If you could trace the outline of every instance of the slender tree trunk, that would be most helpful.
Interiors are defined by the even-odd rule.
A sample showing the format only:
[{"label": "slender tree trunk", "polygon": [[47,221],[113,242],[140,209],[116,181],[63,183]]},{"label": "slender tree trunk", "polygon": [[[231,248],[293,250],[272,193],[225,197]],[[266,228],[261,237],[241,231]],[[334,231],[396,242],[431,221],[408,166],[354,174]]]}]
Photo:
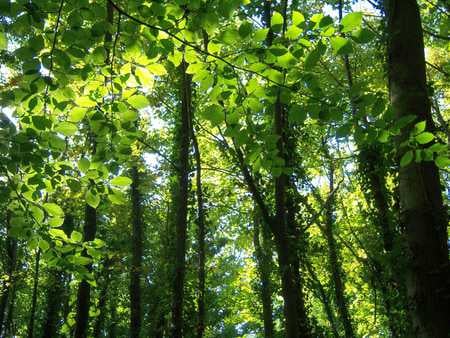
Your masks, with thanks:
[{"label": "slender tree trunk", "polygon": [[142,260],[142,248],[143,234],[142,223],[141,198],[139,190],[140,184],[139,175],[137,166],[133,166],[131,170],[132,183],[131,188],[132,212],[131,218],[132,220],[132,257],[130,273],[130,337],[137,338],[140,336],[141,324],[141,282]]},{"label": "slender tree trunk", "polygon": [[330,195],[329,195],[326,213],[325,230],[325,234],[328,246],[328,254],[331,273],[334,286],[335,298],[339,315],[344,328],[345,337],[350,338],[355,337],[349,312],[348,311],[348,306],[345,294],[345,287],[342,276],[340,257],[336,241],[334,235],[334,227],[335,223],[334,210],[334,165],[330,161],[329,178],[329,183]]},{"label": "slender tree trunk", "polygon": [[[303,290],[300,275],[299,253],[298,251],[299,237],[296,227],[294,206],[290,192],[291,186],[290,177],[283,172],[278,175],[274,175],[275,195],[275,219],[271,226],[275,239],[278,255],[278,260],[282,283],[282,294],[284,299],[285,335],[289,338],[306,337],[310,336],[307,317],[304,302]],[[277,147],[278,156],[284,160],[285,166],[289,166],[292,161],[292,154],[294,150],[290,141],[289,143],[289,130],[286,107],[281,101],[281,88],[278,88],[277,98],[274,107],[274,134],[278,136]],[[266,41],[267,45],[271,47],[274,36],[271,27],[272,1],[266,0],[264,3],[264,19],[266,26],[269,30]],[[287,0],[282,1],[282,11],[284,19],[283,30],[283,35],[286,30],[287,24]]]},{"label": "slender tree trunk", "polygon": [[[263,308],[264,338],[270,338],[274,337],[274,325],[273,318],[272,297],[271,272],[272,262],[270,246],[270,240],[266,225],[262,224],[256,208],[255,207],[254,226],[254,239],[255,255],[261,283],[261,285],[258,290],[261,296]],[[263,228],[262,235],[263,243],[261,246],[260,235],[260,228]]]},{"label": "slender tree trunk", "polygon": [[181,94],[181,114],[179,124],[177,127],[177,139],[176,143],[178,147],[177,161],[178,165],[177,182],[176,191],[174,195],[175,201],[173,211],[175,214],[176,240],[175,255],[175,271],[173,289],[172,316],[172,321],[173,328],[172,337],[177,338],[182,337],[183,333],[183,315],[184,293],[185,262],[187,227],[188,181],[189,161],[190,127],[191,105],[191,76],[186,73],[187,64],[184,59],[180,67],[181,73],[180,96]]},{"label": "slender tree trunk", "polygon": [[196,134],[191,122],[192,139],[194,148],[194,154],[196,165],[196,184],[197,206],[197,217],[198,231],[197,235],[198,247],[198,265],[199,263],[198,272],[198,315],[197,334],[197,338],[201,338],[204,336],[205,326],[205,284],[206,274],[205,265],[206,257],[205,248],[206,226],[206,222],[201,173],[201,156]]},{"label": "slender tree trunk", "polygon": [[[6,261],[5,265],[7,270],[5,271],[8,276],[8,282],[3,282],[2,293],[0,300],[0,338],[4,328],[6,332],[7,315],[8,309],[8,304],[10,300],[14,298],[12,294],[14,289],[15,277],[14,275],[16,267],[17,257],[17,241],[9,236],[8,235],[5,242],[6,250]],[[6,230],[8,233],[10,226],[10,221],[11,215],[8,210],[6,213]]]},{"label": "slender tree trunk", "polygon": [[27,333],[28,338],[33,338],[34,336],[34,326],[36,310],[38,293],[39,279],[39,274],[40,258],[41,252],[40,247],[37,251],[35,259],[34,276],[33,288],[32,297],[32,302],[28,327],[28,335]]},{"label": "slender tree trunk", "polygon": [[322,303],[333,334],[333,337],[338,338],[340,337],[338,330],[338,326],[335,318],[330,300],[330,298],[326,292],[324,287],[318,278],[313,268],[309,262],[305,259],[305,266],[309,273],[311,277],[314,287],[318,293],[318,297]]},{"label": "slender tree trunk", "polygon": [[[58,268],[53,268],[49,271],[49,275],[47,283],[47,302],[46,300],[47,307],[44,319],[44,323],[42,333],[42,338],[56,338],[58,335],[58,322],[64,298],[64,286],[65,274]],[[74,225],[72,216],[67,213],[63,226],[64,233],[69,236],[73,229]]]},{"label": "slender tree trunk", "polygon": [[[413,162],[399,169],[400,222],[405,227],[406,237],[410,253],[407,277],[407,291],[411,306],[410,310],[414,334],[419,337],[446,337],[450,331],[450,309],[449,264],[447,242],[448,237],[447,233],[448,217],[444,208],[442,199],[439,172],[434,162],[423,162],[417,163]],[[388,71],[391,106],[398,119],[408,115],[413,115],[417,117],[416,121],[426,121],[427,131],[434,131],[427,90],[423,37],[419,9],[416,0],[389,0],[385,4],[388,16]],[[401,132],[398,145],[409,137],[412,126],[406,126]],[[399,157],[405,152],[405,148],[399,148]]]},{"label": "slender tree trunk", "polygon": [[98,301],[97,310],[98,308],[99,314],[95,322],[93,333],[93,338],[100,338],[102,335],[102,330],[104,327],[104,323],[106,315],[106,306],[108,297],[108,289],[111,278],[111,274],[110,267],[111,261],[107,258],[104,263],[103,272],[104,277],[103,280],[103,286],[100,293]]},{"label": "slender tree trunk", "polygon": [[[77,299],[76,323],[74,338],[87,338],[88,334],[89,309],[90,307],[90,285],[87,281],[83,279],[78,286]],[[84,241],[91,241],[95,239],[96,230],[97,226],[97,212],[94,208],[87,204],[85,207],[84,239]],[[88,271],[92,271],[92,264],[87,265]],[[88,255],[84,250],[83,255]]]}]

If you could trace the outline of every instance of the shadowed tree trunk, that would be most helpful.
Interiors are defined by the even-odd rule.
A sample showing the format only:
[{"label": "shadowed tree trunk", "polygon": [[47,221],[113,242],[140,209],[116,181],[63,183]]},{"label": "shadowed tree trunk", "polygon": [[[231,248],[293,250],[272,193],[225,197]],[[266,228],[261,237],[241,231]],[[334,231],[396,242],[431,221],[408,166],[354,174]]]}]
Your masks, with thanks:
[{"label": "shadowed tree trunk", "polygon": [[[88,323],[89,319],[90,297],[90,284],[84,279],[79,282],[77,297],[76,324],[74,338],[86,338],[88,335]],[[84,237],[84,241],[91,241],[95,239],[96,230],[97,226],[97,210],[89,205],[85,205],[85,209]],[[87,265],[88,271],[92,271],[92,264]],[[84,250],[82,255],[88,255]]]},{"label": "shadowed tree trunk", "polygon": [[183,60],[180,67],[181,80],[180,85],[181,109],[181,115],[176,127],[176,153],[178,170],[177,173],[177,184],[174,188],[174,192],[173,215],[175,223],[176,234],[175,257],[175,270],[173,288],[172,315],[172,337],[178,338],[183,336],[183,315],[184,293],[185,262],[187,227],[188,180],[189,164],[190,124],[191,112],[191,96],[192,92],[191,83],[191,76],[186,73],[187,63]]},{"label": "shadowed tree trunk", "polygon": [[[418,163],[414,162],[399,168],[400,223],[404,226],[410,255],[407,276],[407,290],[410,303],[410,310],[415,337],[446,337],[450,331],[450,291],[449,264],[447,242],[448,237],[447,233],[448,217],[444,208],[442,199],[439,172],[434,162],[424,161]],[[408,115],[416,116],[415,122],[426,121],[426,131],[434,131],[427,89],[423,37],[419,8],[415,0],[390,0],[385,2],[388,19],[387,31],[388,35],[388,73],[391,105],[395,116],[399,119]],[[409,125],[402,129],[398,144],[408,139],[413,126]],[[407,149],[399,147],[399,157],[403,155]]]},{"label": "shadowed tree trunk", "polygon": [[132,240],[131,244],[132,248],[132,257],[130,273],[130,337],[137,338],[140,336],[141,324],[141,282],[142,260],[142,250],[143,234],[142,223],[141,200],[141,196],[139,191],[140,183],[138,170],[137,166],[133,166],[131,170],[132,183],[131,188],[132,213],[131,217],[132,221]]},{"label": "shadowed tree trunk", "polygon": [[202,184],[201,171],[201,156],[196,134],[191,122],[192,139],[194,148],[194,154],[196,165],[196,185],[197,207],[197,220],[198,230],[197,234],[198,248],[198,301],[197,299],[198,308],[197,338],[201,338],[204,336],[205,326],[205,282],[206,276],[205,263],[206,259],[205,246],[206,226],[206,222]]},{"label": "shadowed tree trunk", "polygon": [[[264,338],[270,338],[274,337],[274,324],[273,319],[272,296],[271,274],[272,264],[272,254],[270,242],[270,236],[266,225],[262,224],[261,218],[258,214],[257,208],[254,209],[254,239],[255,255],[261,283],[258,290],[261,296],[263,308]],[[262,232],[262,243],[261,245],[260,234]]]},{"label": "shadowed tree trunk", "polygon": [[99,295],[97,308],[99,313],[95,322],[93,333],[93,338],[100,338],[102,335],[102,330],[104,330],[104,323],[106,315],[106,307],[108,296],[109,284],[111,280],[111,274],[110,267],[111,263],[112,263],[110,259],[106,258],[104,262],[103,271],[103,283],[101,291]]},{"label": "shadowed tree trunk", "polygon": [[328,202],[326,207],[325,226],[325,235],[328,247],[328,255],[334,290],[336,304],[340,318],[344,328],[345,337],[350,338],[355,337],[348,309],[347,301],[345,295],[345,286],[342,278],[342,274],[340,257],[334,233],[335,222],[334,209],[335,205],[334,200],[334,166],[330,159],[328,179],[329,177],[329,193]]},{"label": "shadowed tree trunk", "polygon": [[33,338],[34,336],[34,326],[36,310],[38,293],[39,279],[39,271],[40,263],[41,249],[39,248],[36,253],[34,271],[33,284],[32,301],[28,326],[28,332],[27,334],[28,338]]},{"label": "shadowed tree trunk", "polygon": [[[63,318],[61,314],[64,296],[64,291],[65,273],[56,267],[50,270],[47,285],[47,299],[46,303],[47,305],[42,332],[42,338],[56,338],[58,335],[58,323],[59,319]],[[70,214],[67,214],[62,228],[68,237],[74,228],[73,218]]]},{"label": "shadowed tree trunk", "polygon": [[[7,236],[5,241],[6,251],[5,266],[6,270],[5,272],[8,277],[8,281],[4,281],[2,287],[2,294],[0,300],[0,335],[1,337],[4,328],[6,332],[6,329],[8,306],[13,297],[14,278],[14,274],[16,266],[17,256],[17,241],[9,236]],[[6,213],[6,230],[8,233],[10,226],[10,221],[11,215],[8,210]]]}]

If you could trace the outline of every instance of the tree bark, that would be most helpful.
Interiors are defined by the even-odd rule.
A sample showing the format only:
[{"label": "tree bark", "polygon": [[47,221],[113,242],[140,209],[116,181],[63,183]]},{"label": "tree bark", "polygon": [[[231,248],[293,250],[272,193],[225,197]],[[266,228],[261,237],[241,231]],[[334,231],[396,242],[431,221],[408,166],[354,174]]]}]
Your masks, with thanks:
[{"label": "tree bark", "polygon": [[191,103],[191,96],[192,92],[191,83],[191,76],[186,73],[187,63],[183,60],[180,67],[181,79],[180,87],[181,105],[181,116],[176,130],[177,160],[178,165],[177,180],[177,185],[175,188],[174,199],[175,201],[173,210],[175,222],[176,234],[175,261],[175,269],[173,289],[172,316],[172,337],[177,338],[182,337],[183,333],[183,314],[184,292],[185,264],[187,225],[187,218],[189,157],[190,133]]},{"label": "tree bark", "polygon": [[[6,332],[7,315],[8,310],[8,304],[13,297],[12,297],[15,279],[14,273],[16,269],[17,255],[17,241],[9,236],[8,235],[5,242],[6,250],[6,271],[5,271],[8,276],[8,282],[3,282],[2,293],[0,300],[0,337],[4,328]],[[8,210],[6,213],[6,230],[8,234],[10,226],[10,222],[11,214]]]},{"label": "tree bark", "polygon": [[198,230],[197,234],[198,248],[198,301],[197,299],[198,309],[197,338],[201,338],[204,336],[205,326],[205,286],[206,272],[205,268],[206,258],[205,244],[206,230],[206,222],[202,184],[201,167],[201,156],[196,134],[191,122],[191,130],[194,149],[194,154],[196,165],[196,186],[197,208],[197,220]]},{"label": "tree bark", "polygon": [[347,338],[355,337],[352,325],[347,302],[345,295],[345,286],[342,278],[342,274],[340,257],[334,233],[335,222],[334,211],[334,166],[330,158],[329,181],[329,189],[330,193],[328,200],[326,211],[325,232],[328,248],[328,256],[333,283],[336,303],[339,315],[344,328],[345,336]]},{"label": "tree bark", "polygon": [[106,307],[108,296],[108,289],[111,278],[111,274],[110,267],[111,262],[107,257],[104,262],[103,271],[103,286],[99,295],[97,309],[98,307],[99,314],[95,322],[93,333],[93,338],[100,338],[102,335],[102,331],[104,328],[104,323],[106,315]]},{"label": "tree bark", "polygon": [[[400,222],[404,226],[410,255],[407,276],[407,290],[410,303],[410,309],[414,334],[419,337],[446,337],[450,331],[450,309],[449,264],[447,242],[448,237],[447,232],[448,217],[444,208],[442,199],[439,172],[434,162],[412,163],[399,169]],[[426,121],[428,131],[434,131],[427,91],[423,36],[419,9],[416,0],[390,0],[385,3],[388,19],[387,31],[388,35],[388,73],[391,105],[396,117],[401,118],[408,115],[416,115],[416,122]],[[413,126],[409,125],[402,129],[398,144],[407,139]],[[405,152],[404,148],[399,148],[399,157]]]},{"label": "tree bark", "polygon": [[30,316],[28,326],[28,332],[27,334],[28,338],[33,338],[34,336],[34,326],[36,310],[38,293],[39,279],[39,275],[40,259],[41,251],[40,247],[37,251],[35,259],[34,275],[33,280],[32,305],[31,303],[31,305]]},{"label": "tree bark", "polygon": [[[87,281],[83,279],[78,286],[77,299],[76,323],[74,338],[87,338],[88,334],[89,309],[90,307],[90,285]],[[85,205],[85,209],[84,239],[84,241],[91,241],[95,239],[96,230],[97,226],[97,210],[89,205]],[[87,265],[88,271],[92,271],[92,264]],[[88,255],[84,250],[83,255]]]},{"label": "tree bark", "polygon": [[131,243],[132,247],[132,257],[130,273],[130,337],[137,338],[140,336],[141,324],[141,282],[142,260],[142,248],[143,234],[142,223],[141,200],[141,196],[139,191],[140,183],[138,170],[137,166],[132,166],[131,171],[132,182],[131,189],[132,211],[132,239]]},{"label": "tree bark", "polygon": [[[254,213],[254,238],[255,256],[261,284],[258,290],[261,296],[263,308],[264,338],[270,338],[274,337],[274,324],[273,319],[272,296],[271,273],[272,262],[271,259],[270,240],[267,228],[264,224],[261,224],[261,220],[256,207]],[[260,236],[260,228],[263,227],[262,236],[263,244],[261,244]]]}]

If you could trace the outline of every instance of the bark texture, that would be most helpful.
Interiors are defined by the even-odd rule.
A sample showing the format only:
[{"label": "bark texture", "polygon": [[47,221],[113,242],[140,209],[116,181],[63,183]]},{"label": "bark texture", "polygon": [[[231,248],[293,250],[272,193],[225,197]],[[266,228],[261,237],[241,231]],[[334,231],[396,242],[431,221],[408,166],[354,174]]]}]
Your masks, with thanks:
[{"label": "bark texture", "polygon": [[186,241],[187,231],[187,218],[189,159],[190,134],[191,98],[192,91],[191,76],[186,73],[187,64],[184,60],[180,67],[181,78],[180,85],[181,107],[181,114],[179,122],[176,128],[177,162],[178,167],[177,178],[177,185],[174,194],[174,206],[173,210],[175,218],[176,239],[175,248],[175,268],[173,288],[172,315],[172,322],[173,328],[172,337],[177,338],[183,336],[183,314],[185,266]]},{"label": "bark texture", "polygon": [[[406,237],[410,253],[407,277],[407,288],[414,335],[420,337],[447,337],[450,331],[450,309],[449,264],[447,242],[447,230],[448,220],[442,199],[439,172],[434,162],[423,162],[418,163],[414,162],[399,169],[400,222],[405,229]],[[419,9],[416,0],[389,0],[384,4],[388,15],[388,73],[391,105],[397,118],[412,115],[416,116],[416,122],[426,121],[428,131],[434,131],[434,126],[431,116],[429,99],[427,93],[423,36]],[[409,136],[412,126],[403,127],[399,140],[399,144]],[[406,150],[399,148],[399,157]]]}]

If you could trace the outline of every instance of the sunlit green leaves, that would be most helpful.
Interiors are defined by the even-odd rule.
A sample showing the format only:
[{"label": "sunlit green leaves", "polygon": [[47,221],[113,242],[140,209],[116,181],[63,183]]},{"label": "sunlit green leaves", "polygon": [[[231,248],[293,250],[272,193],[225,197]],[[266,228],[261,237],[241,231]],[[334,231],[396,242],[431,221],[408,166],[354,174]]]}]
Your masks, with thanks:
[{"label": "sunlit green leaves", "polygon": [[[137,94],[139,95],[134,95],[128,98],[127,101],[131,106],[137,109],[141,109],[147,107],[149,104],[148,99],[143,95]],[[131,120],[133,119],[128,119],[127,117],[127,120]]]},{"label": "sunlit green leaves", "polygon": [[60,133],[64,135],[65,136],[70,136],[74,135],[77,131],[78,129],[76,125],[72,123],[68,122],[61,122],[55,127],[55,131]]},{"label": "sunlit green leaves", "polygon": [[423,132],[415,136],[415,140],[420,144],[426,144],[430,142],[434,139],[434,135],[432,133],[428,132]]},{"label": "sunlit green leaves", "polygon": [[111,184],[117,186],[122,186],[122,187],[131,185],[132,181],[130,178],[123,176],[119,176],[117,177],[116,177],[111,180]]},{"label": "sunlit green leaves", "polygon": [[49,215],[57,217],[61,217],[64,216],[64,212],[61,207],[54,203],[45,203],[44,202],[43,207],[47,212]]},{"label": "sunlit green leaves", "polygon": [[274,11],[271,18],[271,26],[272,30],[276,32],[280,32],[282,29],[284,21],[283,15],[278,12]]},{"label": "sunlit green leaves", "polygon": [[353,52],[353,48],[351,44],[350,40],[340,36],[338,36],[330,38],[331,45],[333,50],[334,55],[340,55],[349,54]]},{"label": "sunlit green leaves", "polygon": [[8,43],[5,33],[1,32],[0,33],[0,50],[4,50],[7,49]]},{"label": "sunlit green leaves", "polygon": [[361,27],[362,19],[363,16],[361,12],[353,12],[348,14],[343,17],[341,22],[342,28],[341,32],[349,32],[355,29],[357,29]]},{"label": "sunlit green leaves", "polygon": [[444,170],[448,170],[450,166],[450,159],[446,156],[437,156],[435,160],[435,164],[440,168]]},{"label": "sunlit green leaves", "polygon": [[92,207],[93,208],[97,208],[100,202],[100,197],[97,192],[91,191],[90,189],[86,191],[85,197],[86,203]]},{"label": "sunlit green leaves", "polygon": [[225,118],[223,107],[220,106],[216,104],[213,104],[208,106],[203,110],[202,115],[205,119],[209,120],[213,125],[217,125],[223,122]]},{"label": "sunlit green leaves", "polygon": [[305,20],[303,14],[297,11],[293,11],[292,14],[292,24],[296,26],[298,26],[304,22]]},{"label": "sunlit green leaves", "polygon": [[162,76],[167,74],[167,72],[165,68],[162,64],[150,64],[152,65],[148,65],[148,70],[153,74],[158,76]]},{"label": "sunlit green leaves", "polygon": [[404,153],[400,160],[400,165],[401,167],[405,167],[411,163],[414,157],[414,154],[412,150],[408,150],[408,151]]}]

